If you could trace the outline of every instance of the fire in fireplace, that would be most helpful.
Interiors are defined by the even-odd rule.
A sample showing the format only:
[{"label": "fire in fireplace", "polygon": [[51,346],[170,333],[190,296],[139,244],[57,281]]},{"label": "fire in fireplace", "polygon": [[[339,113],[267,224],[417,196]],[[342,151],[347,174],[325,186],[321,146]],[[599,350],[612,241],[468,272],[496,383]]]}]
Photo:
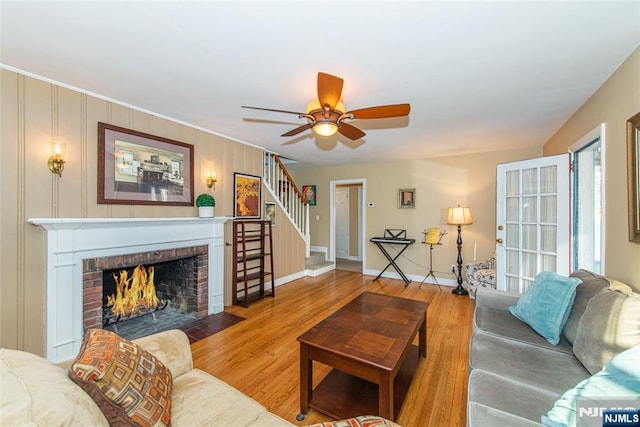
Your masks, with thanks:
[{"label": "fire in fireplace", "polygon": [[131,277],[129,277],[129,270],[123,270],[112,273],[115,284],[115,292],[110,294],[106,295],[106,304],[104,305],[103,322],[103,327],[121,320],[127,320],[150,313],[156,310],[161,310],[167,307],[169,303],[169,299],[164,299],[160,300],[157,295],[154,280],[155,267],[151,266],[147,268],[142,265],[138,265],[133,271]]},{"label": "fire in fireplace", "polygon": [[[205,245],[87,259],[83,260],[83,328],[102,328],[116,332],[128,339],[132,339],[169,329],[178,328],[208,314],[208,247]],[[132,293],[128,298],[124,297],[125,291]]]}]

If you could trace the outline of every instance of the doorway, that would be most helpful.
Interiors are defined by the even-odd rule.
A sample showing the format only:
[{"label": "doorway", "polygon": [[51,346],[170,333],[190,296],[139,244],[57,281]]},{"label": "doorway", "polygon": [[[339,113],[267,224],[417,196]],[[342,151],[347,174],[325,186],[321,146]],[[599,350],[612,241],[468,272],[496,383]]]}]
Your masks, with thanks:
[{"label": "doorway", "polygon": [[365,258],[364,232],[365,226],[364,205],[366,184],[364,179],[330,181],[330,238],[329,259],[335,261],[336,269],[362,272]]}]

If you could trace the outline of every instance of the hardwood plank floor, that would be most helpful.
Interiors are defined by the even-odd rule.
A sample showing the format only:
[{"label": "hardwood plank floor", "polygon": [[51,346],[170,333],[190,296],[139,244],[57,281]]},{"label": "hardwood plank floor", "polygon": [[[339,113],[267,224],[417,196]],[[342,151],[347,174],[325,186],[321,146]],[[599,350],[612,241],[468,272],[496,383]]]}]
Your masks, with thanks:
[{"label": "hardwood plank floor", "polygon": [[[405,288],[403,281],[382,278],[373,283],[373,277],[351,272],[335,270],[315,278],[303,278],[278,287],[275,298],[268,298],[252,303],[249,308],[229,306],[224,311],[245,317],[245,320],[223,331],[192,344],[194,365],[224,381],[261,403],[270,411],[299,426],[330,420],[327,416],[313,410],[309,411],[304,421],[298,422],[295,418],[299,411],[299,351],[298,336],[364,291],[376,292],[430,302],[427,317],[427,359],[420,362],[397,422],[406,427],[443,426],[464,426],[466,421],[467,368],[468,350],[474,304],[468,297],[453,295],[450,288],[445,286],[440,292],[437,286],[413,282]],[[314,362],[314,387],[331,369]]]}]

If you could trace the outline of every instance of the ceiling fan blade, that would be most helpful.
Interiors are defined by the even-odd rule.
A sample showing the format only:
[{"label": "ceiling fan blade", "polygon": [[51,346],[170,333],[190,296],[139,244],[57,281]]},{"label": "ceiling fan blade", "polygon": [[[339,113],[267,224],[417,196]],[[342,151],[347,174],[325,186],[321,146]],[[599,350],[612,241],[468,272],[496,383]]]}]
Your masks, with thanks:
[{"label": "ceiling fan blade", "polygon": [[326,73],[319,72],[317,85],[318,93],[318,99],[321,106],[329,105],[330,109],[333,110],[340,100],[344,81],[340,78]]},{"label": "ceiling fan blade", "polygon": [[296,112],[284,110],[256,107],[244,106],[240,106],[243,108],[258,110],[276,112],[292,114],[301,115],[305,115],[305,113]]},{"label": "ceiling fan blade", "polygon": [[355,127],[347,123],[341,122],[338,131],[343,135],[352,140],[356,140],[365,137],[366,133]]},{"label": "ceiling fan blade", "polygon": [[410,104],[397,104],[393,105],[388,105],[364,108],[351,111],[346,113],[352,115],[354,119],[368,119],[385,118],[407,116],[410,111]]},{"label": "ceiling fan blade", "polygon": [[308,123],[306,124],[298,127],[281,135],[283,137],[288,137],[296,135],[304,131],[313,127],[314,123]]}]

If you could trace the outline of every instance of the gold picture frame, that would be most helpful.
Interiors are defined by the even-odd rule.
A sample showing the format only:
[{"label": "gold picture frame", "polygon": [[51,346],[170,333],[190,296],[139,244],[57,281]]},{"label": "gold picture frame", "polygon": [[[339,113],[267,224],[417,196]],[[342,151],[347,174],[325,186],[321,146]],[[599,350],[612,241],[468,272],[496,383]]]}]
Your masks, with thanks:
[{"label": "gold picture frame", "polygon": [[627,122],[627,155],[628,163],[627,167],[628,179],[628,195],[629,215],[628,219],[629,233],[629,241],[633,242],[640,243],[640,159],[639,155],[640,149],[640,112],[630,118]]}]

